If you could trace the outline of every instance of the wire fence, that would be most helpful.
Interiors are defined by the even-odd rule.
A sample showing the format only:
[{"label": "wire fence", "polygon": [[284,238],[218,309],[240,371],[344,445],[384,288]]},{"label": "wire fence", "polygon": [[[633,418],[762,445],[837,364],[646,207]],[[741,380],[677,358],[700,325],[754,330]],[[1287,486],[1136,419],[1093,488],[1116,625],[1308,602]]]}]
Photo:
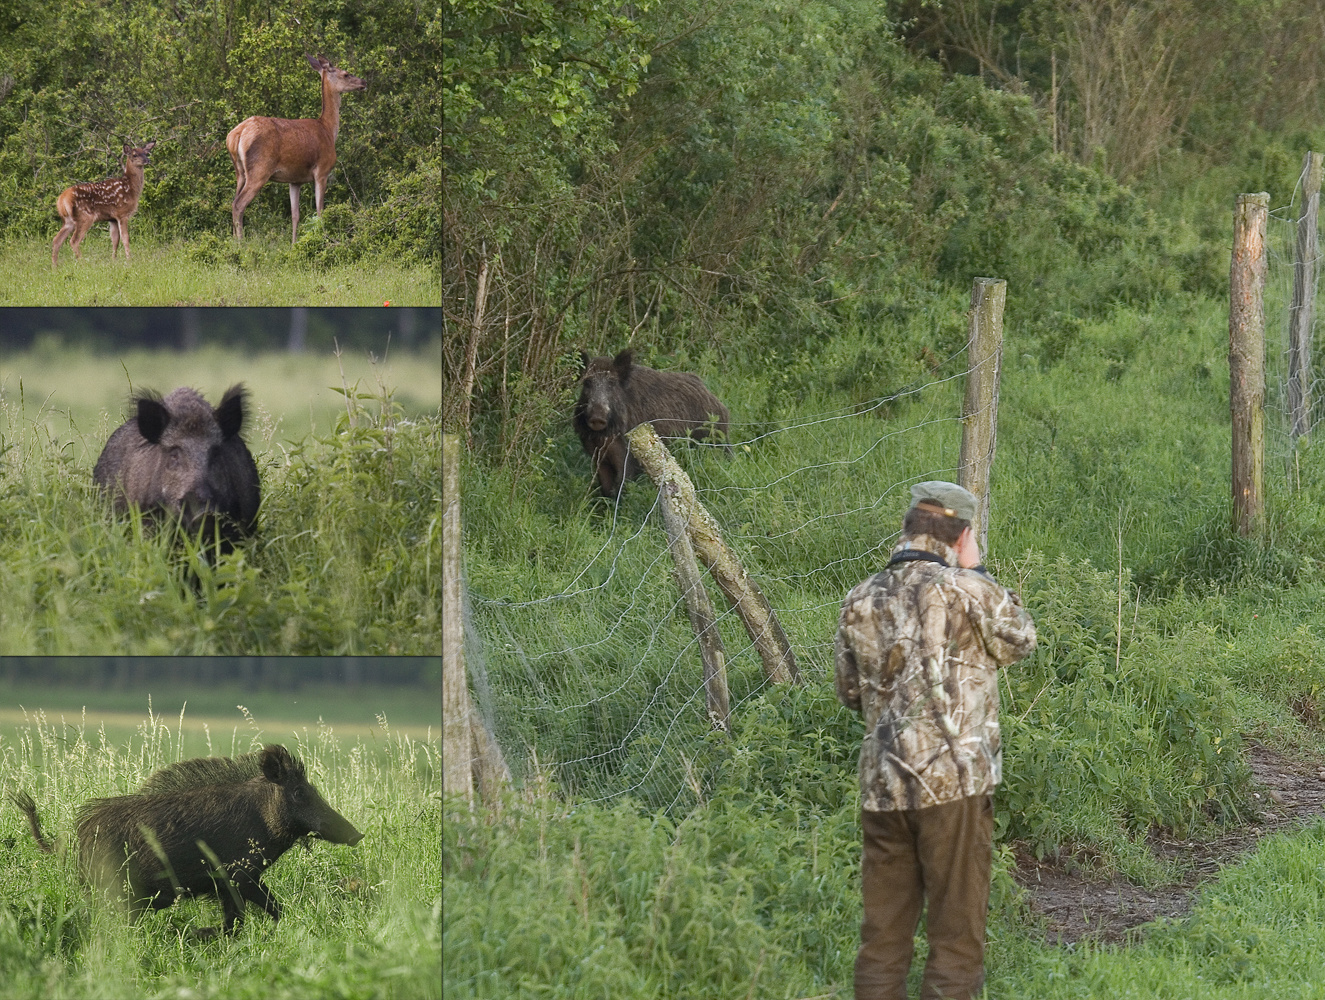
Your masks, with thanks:
[{"label": "wire fence", "polygon": [[[1320,175],[1311,180],[1309,162],[1304,168],[1289,204],[1269,212],[1266,235],[1267,264],[1264,300],[1266,323],[1266,430],[1265,443],[1267,475],[1282,474],[1292,486],[1300,481],[1300,443],[1309,440],[1325,415],[1325,372],[1311,349],[1320,326],[1321,302],[1319,239],[1307,238],[1299,221]],[[1294,322],[1301,322],[1304,335],[1294,347]]]},{"label": "wire fence", "polygon": [[[576,559],[558,568],[555,589],[520,588],[521,582],[466,557],[465,654],[478,713],[489,724],[516,775],[548,767],[565,790],[593,802],[628,797],[651,808],[670,808],[688,796],[702,796],[711,774],[707,762],[715,737],[708,713],[699,646],[675,581],[656,489],[646,477],[629,483],[590,526],[577,525]],[[969,373],[967,345],[934,365],[926,379],[852,405],[831,407],[777,423],[731,421],[730,450],[712,442],[672,449],[695,483],[698,500],[712,513],[746,568],[772,603],[807,682],[820,685],[830,672],[837,615],[844,595],[855,584],[882,568],[898,535],[911,484],[930,479],[958,480],[962,434],[962,391]],[[715,597],[726,656],[732,718],[735,723],[770,684],[757,651],[733,612]]]}]

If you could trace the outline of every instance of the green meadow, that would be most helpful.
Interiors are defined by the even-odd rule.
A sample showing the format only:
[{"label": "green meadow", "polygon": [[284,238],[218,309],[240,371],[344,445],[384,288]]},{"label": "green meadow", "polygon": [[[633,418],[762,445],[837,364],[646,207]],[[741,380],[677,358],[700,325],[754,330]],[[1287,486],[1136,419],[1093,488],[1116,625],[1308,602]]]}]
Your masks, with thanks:
[{"label": "green meadow", "polygon": [[[126,263],[122,253],[112,260],[105,225],[94,226],[81,246],[82,259],[75,259],[65,244],[57,268],[51,268],[51,244],[57,228],[53,223],[50,238],[11,237],[0,242],[0,267],[6,277],[0,284],[0,306],[299,306],[408,306],[435,305],[440,299],[439,269],[426,263],[383,258],[336,264],[316,261],[290,245],[287,215],[283,240],[279,234],[247,233],[243,244],[211,234],[186,238],[157,236],[150,227],[131,224],[131,259]],[[301,234],[310,220],[301,219]]]},{"label": "green meadow", "polygon": [[441,727],[440,704],[425,690],[402,686],[312,684],[286,691],[263,688],[249,691],[235,685],[136,684],[125,688],[87,689],[16,682],[0,683],[0,740],[14,741],[40,718],[67,737],[74,730],[104,731],[110,744],[127,744],[150,714],[171,723],[187,757],[237,753],[255,734],[278,742],[323,725],[331,727],[338,736],[363,740],[366,746],[381,748],[389,732],[424,741],[436,737]]},{"label": "green meadow", "polygon": [[[354,848],[314,840],[307,851],[296,845],[271,868],[265,879],[284,909],[279,923],[253,911],[235,936],[197,941],[191,929],[217,925],[221,911],[213,898],[184,900],[131,924],[114,908],[91,902],[71,850],[45,856],[35,848],[22,815],[6,800],[0,812],[0,839],[6,847],[0,863],[0,994],[7,998],[142,997],[435,998],[441,995],[436,971],[440,965],[439,744],[380,727],[376,741],[338,734],[333,726],[309,718],[301,736],[278,732],[255,712],[241,730],[235,751],[245,753],[265,742],[282,742],[305,762],[309,777],[329,803],[366,835]],[[196,752],[176,719],[143,713],[135,730],[122,739],[92,725],[65,727],[40,718],[0,730],[0,787],[34,794],[46,833],[63,846],[74,829],[74,812],[88,798],[129,792],[156,770]],[[214,752],[230,754],[229,740]]]}]

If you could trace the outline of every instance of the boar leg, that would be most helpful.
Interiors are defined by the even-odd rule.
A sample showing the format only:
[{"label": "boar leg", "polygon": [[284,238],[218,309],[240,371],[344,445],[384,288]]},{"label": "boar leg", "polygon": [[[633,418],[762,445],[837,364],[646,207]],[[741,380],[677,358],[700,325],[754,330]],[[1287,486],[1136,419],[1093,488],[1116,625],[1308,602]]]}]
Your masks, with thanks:
[{"label": "boar leg", "polygon": [[251,900],[263,905],[251,890],[252,877],[242,869],[231,869],[228,879],[216,879],[216,891],[222,905],[224,914],[224,933],[233,935],[244,923],[246,902]]},{"label": "boar leg", "polygon": [[274,921],[279,921],[281,914],[281,907],[279,903],[260,877],[252,875],[247,872],[242,871],[234,873],[233,883],[245,901],[251,902],[260,907],[268,913]]},{"label": "boar leg", "polygon": [[603,444],[596,457],[598,478],[602,495],[609,499],[615,499],[620,491],[625,471],[624,466],[626,455],[625,446],[619,437]]}]

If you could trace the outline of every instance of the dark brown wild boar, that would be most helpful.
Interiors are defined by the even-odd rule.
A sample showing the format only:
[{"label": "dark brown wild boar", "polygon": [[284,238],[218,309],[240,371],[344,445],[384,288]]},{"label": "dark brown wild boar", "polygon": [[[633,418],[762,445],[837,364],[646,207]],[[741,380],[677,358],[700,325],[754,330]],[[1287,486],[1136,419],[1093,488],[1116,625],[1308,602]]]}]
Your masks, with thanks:
[{"label": "dark brown wild boar", "polygon": [[729,411],[695,374],[660,371],[633,363],[633,351],[627,348],[612,358],[604,356],[591,358],[581,351],[583,370],[580,395],[574,410],[573,425],[585,451],[593,460],[600,490],[605,497],[616,497],[625,478],[635,478],[643,469],[629,453],[624,434],[639,424],[649,422],[661,438],[702,440],[715,430],[725,442],[729,431]]},{"label": "dark brown wild boar", "polygon": [[[260,752],[233,758],[201,758],[175,764],[156,773],[135,794],[90,800],[77,815],[78,854],[81,871],[91,886],[126,906],[132,921],[148,909],[165,909],[181,896],[216,895],[224,910],[224,931],[231,934],[244,919],[245,903],[253,902],[278,921],[282,908],[263,881],[263,872],[300,838],[311,837],[354,846],[364,835],[327,803],[307,778],[303,763],[282,746],[272,744]],[[54,845],[43,836],[35,804],[29,793],[21,791],[10,798],[25,814],[40,850],[54,854]],[[216,928],[201,928],[199,936],[214,935]]]},{"label": "dark brown wild boar", "polygon": [[149,392],[135,396],[136,416],[112,433],[93,470],[94,481],[111,494],[116,510],[122,512],[131,504],[153,514],[164,512],[177,519],[183,529],[192,534],[201,530],[206,541],[218,528],[226,547],[253,532],[260,503],[260,490],[257,467],[242,437],[247,398],[243,385],[228,388],[216,409],[192,388],[177,388],[163,399]]}]

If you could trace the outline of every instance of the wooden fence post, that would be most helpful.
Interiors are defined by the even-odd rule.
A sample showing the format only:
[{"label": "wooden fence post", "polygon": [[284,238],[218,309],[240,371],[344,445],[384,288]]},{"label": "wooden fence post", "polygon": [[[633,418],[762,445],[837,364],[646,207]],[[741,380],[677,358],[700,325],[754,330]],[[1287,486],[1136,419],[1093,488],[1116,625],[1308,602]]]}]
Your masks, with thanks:
[{"label": "wooden fence post", "polygon": [[1322,155],[1309,151],[1305,156],[1302,173],[1302,201],[1298,224],[1294,266],[1294,282],[1290,313],[1290,360],[1288,386],[1290,409],[1290,437],[1295,448],[1299,439],[1309,433],[1312,401],[1311,342],[1316,284],[1316,268],[1318,252],[1317,226],[1322,175]]},{"label": "wooden fence post", "polygon": [[457,435],[443,434],[443,583],[442,606],[443,628],[443,790],[449,794],[463,794],[472,810],[476,785],[484,800],[494,800],[499,789],[510,781],[510,773],[499,746],[471,703],[464,651],[464,628],[461,559],[462,538],[460,512],[459,467],[460,443]]},{"label": "wooden fence post", "polygon": [[959,484],[977,497],[980,502],[974,527],[982,554],[986,553],[990,505],[989,482],[995,451],[1003,334],[1003,314],[1006,295],[1006,280],[978,277],[973,280],[969,325],[968,370],[962,417],[962,437],[959,464]]},{"label": "wooden fence post", "polygon": [[696,497],[693,483],[664,446],[651,424],[638,425],[626,434],[632,452],[662,492],[665,482],[673,482],[677,490],[673,500],[684,517],[693,547],[740,618],[762,660],[767,678],[774,683],[800,683],[800,676],[789,641],[767,599],[722,538],[717,522]]},{"label": "wooden fence post", "polygon": [[463,794],[472,809],[473,801],[473,761],[475,756],[471,730],[471,710],[465,666],[460,564],[461,542],[459,480],[459,438],[455,435],[443,434],[443,589],[442,600],[443,622],[443,787],[446,794]]},{"label": "wooden fence post", "polygon": [[725,651],[716,624],[716,617],[699,573],[687,528],[687,517],[679,508],[679,487],[673,481],[664,481],[660,487],[660,506],[680,589],[686,602],[690,620],[700,647],[708,715],[714,727],[729,733],[729,700],[725,664]]},{"label": "wooden fence post", "polygon": [[1269,194],[1239,194],[1236,201],[1230,281],[1230,406],[1232,422],[1231,476],[1234,529],[1244,538],[1259,529],[1262,521],[1264,460],[1264,318],[1263,297],[1267,263],[1265,243]]}]

